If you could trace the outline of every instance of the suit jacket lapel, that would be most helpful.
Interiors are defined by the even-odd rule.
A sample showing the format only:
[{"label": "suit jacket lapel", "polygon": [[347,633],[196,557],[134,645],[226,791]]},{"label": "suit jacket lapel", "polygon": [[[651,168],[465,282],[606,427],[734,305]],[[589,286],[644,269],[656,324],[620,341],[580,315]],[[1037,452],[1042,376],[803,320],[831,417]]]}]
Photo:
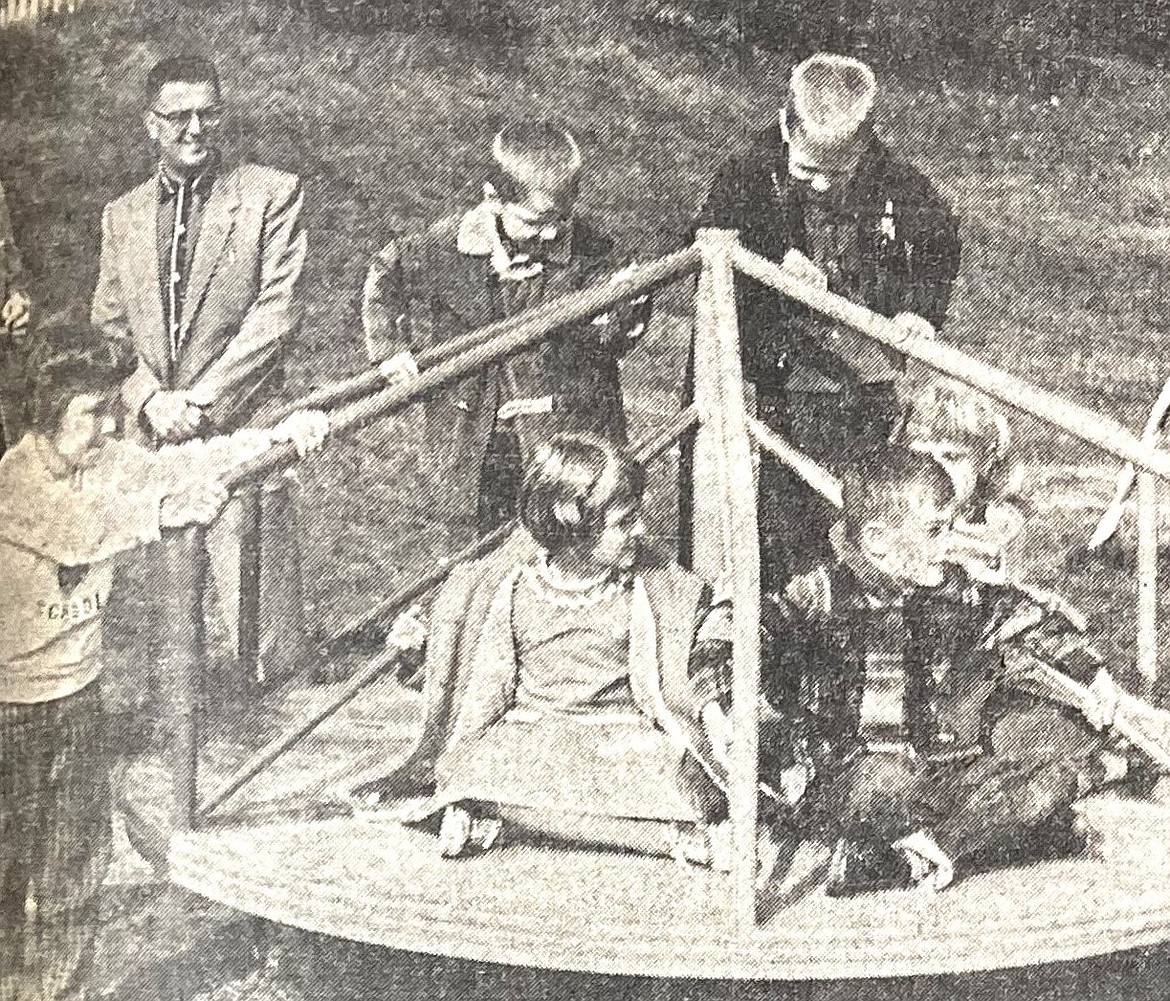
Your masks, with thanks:
[{"label": "suit jacket lapel", "polygon": [[236,212],[240,203],[239,181],[235,172],[228,172],[216,181],[206,204],[200,224],[181,325],[181,350],[186,349],[193,323],[201,308],[212,280],[235,224]]},{"label": "suit jacket lapel", "polygon": [[169,386],[172,376],[170,343],[166,328],[162,295],[158,274],[158,223],[157,180],[152,178],[134,191],[128,205],[125,231],[129,236],[123,246],[125,275],[131,277],[135,310],[138,314],[132,325],[135,335],[136,349],[163,383]]}]

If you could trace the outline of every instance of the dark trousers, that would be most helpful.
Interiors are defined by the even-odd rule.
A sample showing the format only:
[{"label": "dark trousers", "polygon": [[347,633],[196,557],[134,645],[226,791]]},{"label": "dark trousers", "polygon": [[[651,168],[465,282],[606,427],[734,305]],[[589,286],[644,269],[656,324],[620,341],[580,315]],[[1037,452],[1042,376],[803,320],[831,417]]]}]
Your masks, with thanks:
[{"label": "dark trousers", "polygon": [[0,703],[0,1000],[5,1001],[43,1001],[84,997],[98,924],[99,892],[111,853],[110,795],[98,685],[93,684],[72,696],[40,704]]},{"label": "dark trousers", "polygon": [[1104,739],[1061,708],[1024,696],[1003,699],[990,731],[990,750],[967,757],[941,761],[894,752],[870,753],[853,762],[827,784],[823,796],[825,823],[832,835],[863,844],[884,846],[918,829],[928,829],[958,867],[980,858],[1044,855],[1050,847],[1049,839],[1066,835],[1073,820],[1071,805],[1098,776],[1098,757]]},{"label": "dark trousers", "polygon": [[958,868],[992,851],[1007,856],[1044,851],[1037,834],[1072,823],[1071,807],[1078,794],[1079,763],[1038,757],[1007,758],[991,755],[968,761],[934,761],[912,758],[893,752],[871,753],[852,765],[826,789],[826,803],[831,834],[861,845],[884,847],[917,830],[928,830]]},{"label": "dark trousers", "polygon": [[525,461],[519,437],[513,431],[497,429],[489,440],[480,476],[477,504],[477,521],[476,528],[478,535],[483,536],[517,516],[517,501],[524,475]]},{"label": "dark trousers", "polygon": [[[761,390],[757,400],[758,419],[833,473],[840,475],[849,465],[885,450],[898,420],[899,404],[893,383],[864,384],[834,393],[794,393]],[[762,586],[768,590],[780,590],[789,579],[833,557],[827,534],[841,514],[793,472],[767,455],[761,455],[759,474],[759,522]]]},{"label": "dark trousers", "polygon": [[27,367],[26,350],[22,345],[17,345],[10,334],[0,326],[0,455],[15,444],[27,429],[29,400],[32,386]]}]

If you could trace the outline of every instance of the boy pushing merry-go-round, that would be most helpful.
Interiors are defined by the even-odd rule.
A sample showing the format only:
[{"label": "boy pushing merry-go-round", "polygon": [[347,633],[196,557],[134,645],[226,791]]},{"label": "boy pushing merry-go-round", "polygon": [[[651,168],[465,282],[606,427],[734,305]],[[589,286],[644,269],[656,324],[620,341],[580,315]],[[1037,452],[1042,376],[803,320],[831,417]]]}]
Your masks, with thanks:
[{"label": "boy pushing merry-go-round", "polygon": [[0,460],[0,997],[17,1001],[84,997],[97,924],[98,894],[109,858],[111,803],[99,685],[102,671],[102,624],[119,556],[158,541],[164,529],[211,523],[228,498],[222,482],[235,469],[279,442],[293,442],[300,454],[319,447],[328,431],[328,418],[310,410],[294,414],[271,430],[241,430],[231,435],[149,451],[119,438],[123,408],[120,388],[132,364],[87,330],[63,330],[36,375],[30,430]]}]

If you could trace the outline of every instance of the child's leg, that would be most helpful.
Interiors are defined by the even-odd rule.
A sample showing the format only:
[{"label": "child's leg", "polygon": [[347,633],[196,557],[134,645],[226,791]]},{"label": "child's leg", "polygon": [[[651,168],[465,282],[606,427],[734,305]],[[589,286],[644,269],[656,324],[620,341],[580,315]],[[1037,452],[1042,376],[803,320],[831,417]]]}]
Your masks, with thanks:
[{"label": "child's leg", "polygon": [[909,757],[892,753],[870,754],[856,762],[829,783],[822,795],[825,831],[837,839],[826,892],[830,897],[907,886],[913,873],[906,856],[895,848],[895,842],[916,831],[921,786],[924,778],[921,766]]},{"label": "child's leg", "polygon": [[1008,699],[996,714],[987,734],[988,742],[994,755],[1006,759],[1040,758],[1051,761],[1083,757],[1095,753],[1105,746],[1106,739],[1089,725],[1080,713],[1018,693]]},{"label": "child's leg", "polygon": [[978,760],[964,775],[956,777],[957,789],[962,792],[952,812],[932,827],[933,837],[958,867],[976,856],[990,852],[1021,853],[1032,849],[1035,834],[1058,816],[1071,816],[1071,805],[1080,796],[1079,777],[1083,764],[1069,760],[1009,759],[994,756]]},{"label": "child's leg", "polygon": [[920,798],[919,790],[923,779],[921,766],[908,756],[894,753],[879,753],[864,756],[832,779],[822,791],[821,802],[826,824],[830,831],[849,840],[887,844],[913,830],[917,820],[916,805]]}]

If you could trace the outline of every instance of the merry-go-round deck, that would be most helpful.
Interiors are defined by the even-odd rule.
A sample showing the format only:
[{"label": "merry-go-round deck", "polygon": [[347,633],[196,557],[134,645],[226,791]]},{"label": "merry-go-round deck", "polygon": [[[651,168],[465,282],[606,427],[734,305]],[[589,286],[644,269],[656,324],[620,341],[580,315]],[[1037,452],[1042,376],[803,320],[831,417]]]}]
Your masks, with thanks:
[{"label": "merry-go-round deck", "polygon": [[[807,843],[759,899],[759,926],[741,931],[734,919],[730,880],[724,874],[634,854],[508,839],[485,854],[457,860],[440,858],[433,835],[372,812],[353,816],[330,805],[331,795],[376,748],[400,749],[416,714],[416,697],[387,679],[333,718],[194,832],[169,833],[166,822],[168,775],[160,759],[141,758],[126,772],[123,797],[134,842],[164,856],[172,881],[220,904],[290,926],[377,945],[481,961],[580,971],[695,978],[800,980],[967,972],[1078,959],[1170,940],[1170,809],[1156,802],[1101,795],[1083,804],[1084,817],[1098,837],[1085,856],[1039,862],[971,876],[939,894],[895,890],[835,900],[822,891],[828,849]],[[210,741],[200,761],[208,785],[240,758],[240,749]],[[288,693],[280,714],[297,715],[330,697],[329,686]]]}]

